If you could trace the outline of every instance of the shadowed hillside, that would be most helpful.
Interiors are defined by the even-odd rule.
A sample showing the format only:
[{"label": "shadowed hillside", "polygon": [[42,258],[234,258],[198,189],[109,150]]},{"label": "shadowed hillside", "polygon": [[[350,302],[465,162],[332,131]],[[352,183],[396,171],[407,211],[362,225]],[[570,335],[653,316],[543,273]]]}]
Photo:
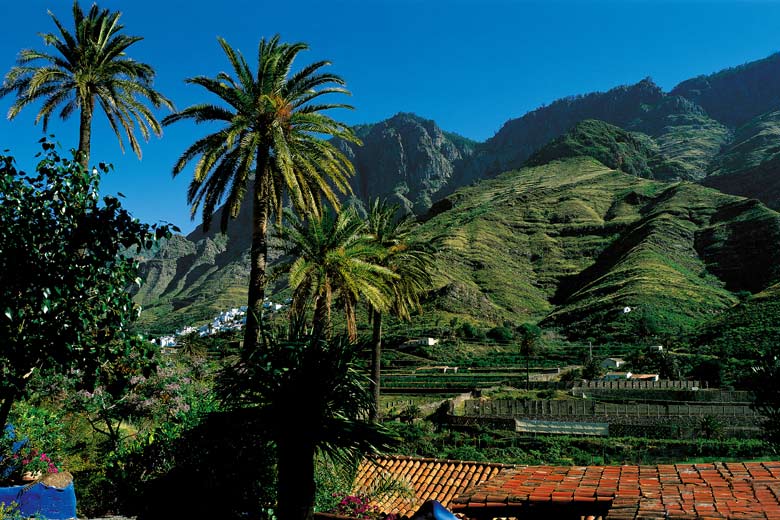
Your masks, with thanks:
[{"label": "shadowed hillside", "polygon": [[720,71],[710,75],[703,75],[682,82],[671,91],[671,95],[678,95],[686,98],[703,107],[711,117],[731,127],[736,127],[763,113],[777,109],[780,105],[780,91],[777,86],[780,82],[780,52],[763,59]]}]

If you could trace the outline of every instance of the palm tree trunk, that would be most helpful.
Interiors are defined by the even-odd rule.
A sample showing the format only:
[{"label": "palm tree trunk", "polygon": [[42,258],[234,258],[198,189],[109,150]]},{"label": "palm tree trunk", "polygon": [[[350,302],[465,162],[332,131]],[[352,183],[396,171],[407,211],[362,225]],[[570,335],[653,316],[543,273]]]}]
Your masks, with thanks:
[{"label": "palm tree trunk", "polygon": [[526,355],[526,390],[528,391],[530,388],[530,353]]},{"label": "palm tree trunk", "polygon": [[382,313],[372,309],[373,319],[372,347],[372,370],[370,383],[374,404],[370,414],[371,421],[375,423],[379,423],[380,397],[381,358],[382,342]]},{"label": "palm tree trunk", "polygon": [[328,282],[326,282],[324,294],[319,295],[315,302],[315,306],[312,327],[312,334],[315,342],[323,338],[330,339],[331,319],[331,312],[332,296]]},{"label": "palm tree trunk", "polygon": [[87,170],[90,157],[91,137],[91,126],[93,117],[95,100],[92,95],[86,102],[82,104],[80,116],[79,142],[78,153],[78,160],[84,170]]},{"label": "palm tree trunk", "polygon": [[250,257],[250,276],[248,292],[247,316],[244,338],[244,349],[250,353],[261,342],[263,304],[267,279],[266,271],[268,250],[267,245],[267,233],[269,210],[269,203],[265,175],[268,159],[267,150],[258,152],[254,189],[252,225],[252,241]]},{"label": "palm tree trunk", "polygon": [[313,516],[313,507],[315,496],[314,467],[314,459],[315,451],[313,446],[306,442],[299,442],[293,438],[289,438],[277,442],[277,514],[279,520],[311,520]]}]

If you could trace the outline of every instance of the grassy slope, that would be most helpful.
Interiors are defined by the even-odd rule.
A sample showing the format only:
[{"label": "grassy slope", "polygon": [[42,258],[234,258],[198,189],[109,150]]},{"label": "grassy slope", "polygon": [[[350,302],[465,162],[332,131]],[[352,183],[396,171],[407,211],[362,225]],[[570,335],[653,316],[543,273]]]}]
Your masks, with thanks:
[{"label": "grassy slope", "polygon": [[584,120],[576,125],[567,133],[555,139],[528,159],[525,166],[536,166],[548,163],[552,160],[570,157],[587,156],[594,158],[605,165],[639,177],[665,179],[685,177],[687,169],[678,161],[669,161],[661,152],[654,140],[643,134],[629,132],[600,120]]},{"label": "grassy slope", "polygon": [[[560,326],[577,335],[634,336],[636,333],[658,334],[686,331],[737,302],[732,292],[746,287],[739,265],[746,266],[756,247],[762,247],[768,252],[763,261],[765,266],[751,265],[747,282],[761,285],[776,279],[776,272],[764,260],[778,257],[778,215],[770,210],[690,183],[665,184],[641,179],[608,168],[591,158],[571,158],[509,173],[457,192],[450,198],[453,208],[434,216],[419,229],[419,238],[437,245],[438,278],[435,302],[436,312],[500,324],[504,318],[515,322],[548,314],[545,324]],[[757,230],[741,241],[743,224]],[[637,308],[624,316],[621,312],[625,305]]]}]

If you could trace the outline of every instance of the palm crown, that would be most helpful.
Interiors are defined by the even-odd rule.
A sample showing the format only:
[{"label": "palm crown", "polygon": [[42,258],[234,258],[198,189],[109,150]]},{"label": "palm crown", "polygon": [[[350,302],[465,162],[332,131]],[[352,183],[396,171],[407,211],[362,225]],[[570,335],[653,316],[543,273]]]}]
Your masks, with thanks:
[{"label": "palm crown", "polygon": [[268,218],[274,213],[280,222],[283,203],[286,195],[298,213],[320,215],[324,199],[338,209],[339,201],[335,191],[348,192],[347,178],[354,172],[352,165],[333,143],[322,138],[330,136],[357,143],[357,139],[348,127],[322,113],[332,108],[352,108],[347,105],[318,103],[320,96],[333,93],[348,94],[341,77],[319,71],[329,62],[320,60],[292,74],[293,62],[299,53],[309,47],[303,43],[285,44],[276,37],[260,41],[257,57],[257,71],[253,72],[245,59],[222,38],[217,39],[232,67],[232,75],[222,71],[213,78],[200,76],[186,80],[192,84],[199,85],[218,97],[222,104],[203,103],[191,106],[164,119],[164,125],[191,118],[195,123],[210,122],[220,124],[220,129],[199,139],[183,152],[173,169],[174,176],[180,174],[186,165],[197,158],[188,196],[194,216],[201,204],[204,228],[208,228],[213,211],[221,201],[226,200],[220,227],[225,231],[230,217],[236,217],[248,191],[252,189],[252,240],[247,323],[245,329],[245,346],[249,348],[260,340],[262,308],[266,284]]},{"label": "palm crown", "polygon": [[64,120],[79,108],[81,117],[79,148],[81,165],[85,168],[89,161],[92,119],[96,102],[102,108],[124,152],[122,136],[123,129],[133,151],[141,158],[141,149],[134,131],[136,125],[145,140],[149,140],[150,132],[161,136],[161,126],[150,109],[142,100],[147,99],[156,109],[162,106],[173,109],[171,102],[152,87],[155,72],[150,66],[127,57],[126,49],[143,38],[119,33],[125,27],[119,23],[120,13],[92,6],[86,15],[75,0],[73,7],[75,29],[72,33],[50,12],[59,34],[49,33],[42,34],[45,45],[54,47],[57,52],[52,54],[32,49],[25,49],[20,52],[16,65],[6,75],[0,91],[0,97],[15,92],[17,97],[8,114],[9,119],[15,118],[24,107],[38,101],[43,101],[34,122],[42,121],[45,132],[51,116],[60,106],[59,116]]},{"label": "palm crown", "polygon": [[372,410],[372,420],[378,421],[380,389],[383,311],[388,310],[398,318],[408,320],[413,311],[420,309],[420,299],[430,288],[432,281],[430,270],[433,263],[433,255],[421,245],[411,241],[411,233],[416,225],[414,219],[409,216],[399,218],[400,208],[376,198],[370,205],[367,220],[367,230],[373,238],[373,242],[384,253],[375,260],[395,275],[389,286],[389,304],[387,309],[375,306],[369,302],[371,319],[373,323],[372,339],[371,374],[371,389],[374,399],[374,406]]},{"label": "palm crown", "polygon": [[[226,206],[221,225],[225,229],[229,218],[237,215],[248,188],[250,177],[258,171],[261,182],[256,188],[271,203],[270,210],[280,217],[284,194],[288,195],[295,208],[301,212],[318,214],[321,209],[320,193],[332,204],[338,208],[339,200],[331,185],[344,194],[349,190],[347,179],[354,172],[351,163],[331,142],[323,140],[321,136],[334,136],[353,142],[358,142],[350,128],[321,113],[327,109],[352,107],[344,104],[316,104],[311,102],[320,96],[331,93],[349,94],[341,77],[317,71],[330,62],[318,61],[289,76],[296,55],[309,47],[305,43],[285,44],[276,36],[269,41],[261,40],[258,52],[258,71],[253,73],[245,59],[222,38],[218,40],[232,67],[234,76],[222,71],[214,78],[200,76],[188,79],[188,83],[199,85],[220,98],[227,106],[208,104],[193,105],[164,119],[166,125],[187,118],[199,123],[210,121],[225,123],[221,129],[198,140],[185,151],[174,166],[174,175],[181,173],[187,164],[198,157],[188,195],[193,214],[202,206],[203,223],[207,227],[218,203],[226,196]],[[316,90],[324,85],[337,85]]]},{"label": "palm crown", "polygon": [[288,213],[288,226],[280,229],[280,236],[284,242],[284,248],[294,259],[289,265],[281,264],[280,269],[289,271],[289,284],[294,292],[291,312],[294,321],[303,319],[307,302],[312,299],[314,303],[314,336],[318,337],[324,328],[330,325],[330,310],[334,298],[339,298],[344,307],[348,336],[353,340],[357,337],[356,306],[360,298],[364,298],[373,308],[386,309],[391,302],[389,296],[389,285],[396,276],[388,269],[380,265],[376,260],[386,253],[367,233],[365,224],[351,208],[334,216],[328,212],[305,222]]}]

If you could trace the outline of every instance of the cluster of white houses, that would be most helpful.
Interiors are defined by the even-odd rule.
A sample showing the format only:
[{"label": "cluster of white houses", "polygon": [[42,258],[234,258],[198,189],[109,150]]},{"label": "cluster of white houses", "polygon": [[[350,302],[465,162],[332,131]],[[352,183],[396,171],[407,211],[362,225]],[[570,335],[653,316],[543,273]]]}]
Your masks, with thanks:
[{"label": "cluster of white houses", "polygon": [[[210,336],[223,332],[233,330],[239,330],[243,328],[246,322],[247,305],[223,311],[218,315],[209,323],[197,327],[188,325],[182,328],[171,335],[164,335],[151,341],[161,347],[177,347],[177,337],[186,336],[192,334],[196,334],[201,337]],[[278,303],[271,301],[266,298],[263,305],[264,309],[272,313],[281,311],[290,303],[289,299],[282,303]]]}]

